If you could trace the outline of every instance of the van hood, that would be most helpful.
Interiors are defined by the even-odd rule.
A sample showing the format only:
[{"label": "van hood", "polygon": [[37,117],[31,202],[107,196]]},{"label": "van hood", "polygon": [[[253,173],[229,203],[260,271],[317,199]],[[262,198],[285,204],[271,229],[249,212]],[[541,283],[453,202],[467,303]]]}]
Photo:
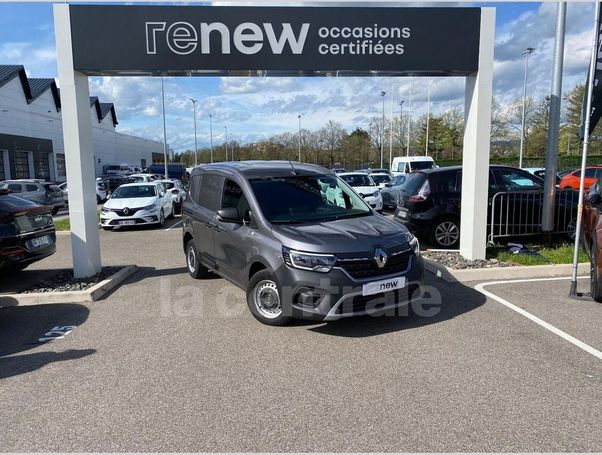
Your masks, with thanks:
[{"label": "van hood", "polygon": [[132,198],[126,198],[110,199],[103,205],[107,208],[114,209],[122,209],[126,207],[131,208],[139,208],[147,206],[156,203],[159,197],[155,196],[154,197]]},{"label": "van hood", "polygon": [[319,223],[292,225],[272,224],[273,235],[286,247],[302,251],[320,253],[338,253],[371,252],[376,245],[388,249],[395,249],[408,243],[411,235],[405,227],[401,224],[378,215],[366,216]]}]

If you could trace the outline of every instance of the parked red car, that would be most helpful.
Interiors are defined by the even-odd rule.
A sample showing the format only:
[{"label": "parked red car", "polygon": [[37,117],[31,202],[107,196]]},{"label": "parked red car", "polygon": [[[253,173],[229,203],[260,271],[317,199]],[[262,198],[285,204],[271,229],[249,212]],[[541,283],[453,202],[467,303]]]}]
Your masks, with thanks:
[{"label": "parked red car", "polygon": [[[581,169],[577,169],[564,176],[561,180],[559,186],[560,189],[579,189],[580,183],[581,173]],[[586,190],[594,184],[597,180],[599,173],[602,173],[602,166],[595,165],[586,167],[585,178],[585,188]]]}]

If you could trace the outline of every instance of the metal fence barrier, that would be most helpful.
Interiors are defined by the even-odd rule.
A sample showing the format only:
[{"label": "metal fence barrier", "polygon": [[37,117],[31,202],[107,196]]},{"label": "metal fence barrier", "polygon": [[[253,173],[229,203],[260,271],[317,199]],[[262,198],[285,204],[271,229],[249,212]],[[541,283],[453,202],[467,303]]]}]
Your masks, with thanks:
[{"label": "metal fence barrier", "polygon": [[[489,235],[487,240],[492,244],[495,238],[536,235],[541,233],[541,224],[543,204],[543,191],[538,191],[521,192],[500,192],[495,194],[490,203]],[[577,213],[578,192],[573,190],[556,190],[554,225],[554,233],[564,233],[569,234],[574,233]]]}]

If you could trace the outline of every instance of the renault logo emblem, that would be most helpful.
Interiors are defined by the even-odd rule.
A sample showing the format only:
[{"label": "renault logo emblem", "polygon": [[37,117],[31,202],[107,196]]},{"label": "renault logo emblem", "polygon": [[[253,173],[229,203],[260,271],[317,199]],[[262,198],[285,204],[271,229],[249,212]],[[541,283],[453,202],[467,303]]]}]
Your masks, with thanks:
[{"label": "renault logo emblem", "polygon": [[129,210],[127,207],[123,209],[124,216],[125,215],[127,216],[129,214]]},{"label": "renault logo emblem", "polygon": [[385,251],[379,247],[375,249],[375,251],[374,260],[379,268],[383,268],[386,264],[388,259],[388,257]]}]

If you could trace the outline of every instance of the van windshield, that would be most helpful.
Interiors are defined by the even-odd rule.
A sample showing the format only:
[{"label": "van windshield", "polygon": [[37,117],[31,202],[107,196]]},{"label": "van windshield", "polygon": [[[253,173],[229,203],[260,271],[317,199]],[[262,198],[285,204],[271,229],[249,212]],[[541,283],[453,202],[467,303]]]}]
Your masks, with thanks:
[{"label": "van windshield", "polygon": [[434,169],[436,164],[432,161],[412,161],[411,163],[410,161],[410,166],[413,171],[417,170]]},{"label": "van windshield", "polygon": [[293,176],[260,178],[250,179],[250,184],[257,199],[262,212],[269,222],[278,224],[321,222],[370,215],[371,211],[362,198],[338,178],[332,175],[311,175],[309,176]]}]

